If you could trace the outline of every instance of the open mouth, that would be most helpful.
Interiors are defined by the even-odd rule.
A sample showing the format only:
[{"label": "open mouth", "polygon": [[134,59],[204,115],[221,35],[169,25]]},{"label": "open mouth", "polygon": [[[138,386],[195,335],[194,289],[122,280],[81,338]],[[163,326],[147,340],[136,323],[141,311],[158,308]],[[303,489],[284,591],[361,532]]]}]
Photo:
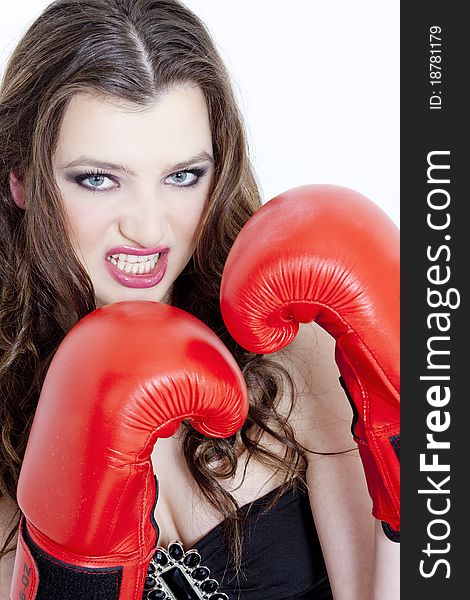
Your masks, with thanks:
[{"label": "open mouth", "polygon": [[106,265],[109,273],[119,284],[125,287],[136,288],[148,288],[157,285],[163,278],[167,270],[169,247],[156,253],[142,255],[136,254],[116,253],[106,256]]},{"label": "open mouth", "polygon": [[132,254],[121,254],[114,254],[107,257],[107,260],[117,268],[124,273],[135,275],[148,275],[153,271],[162,253],[158,253],[149,255],[139,256]]}]

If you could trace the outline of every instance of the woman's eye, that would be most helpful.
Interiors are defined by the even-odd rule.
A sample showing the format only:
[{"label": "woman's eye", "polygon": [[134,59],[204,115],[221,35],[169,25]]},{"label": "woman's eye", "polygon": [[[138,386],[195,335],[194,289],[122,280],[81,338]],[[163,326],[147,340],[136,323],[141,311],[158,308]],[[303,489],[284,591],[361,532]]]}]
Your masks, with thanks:
[{"label": "woman's eye", "polygon": [[172,184],[178,187],[188,187],[196,184],[200,178],[206,173],[206,169],[196,168],[191,170],[179,171],[173,173],[166,178],[166,183]]},{"label": "woman's eye", "polygon": [[87,174],[80,175],[76,177],[76,181],[83,187],[92,191],[103,191],[111,189],[115,186],[115,182],[112,181],[108,175],[100,173],[85,173]]}]

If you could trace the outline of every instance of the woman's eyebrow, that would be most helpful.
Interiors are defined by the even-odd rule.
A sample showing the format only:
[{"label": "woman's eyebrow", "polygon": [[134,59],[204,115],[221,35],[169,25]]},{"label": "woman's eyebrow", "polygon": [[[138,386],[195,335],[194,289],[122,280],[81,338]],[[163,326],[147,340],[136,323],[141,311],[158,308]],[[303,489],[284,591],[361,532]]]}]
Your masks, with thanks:
[{"label": "woman's eyebrow", "polygon": [[[91,166],[105,170],[124,172],[129,175],[135,176],[135,173],[125,165],[104,161],[88,155],[81,155],[76,159],[62,166],[62,169],[80,166]],[[195,163],[203,161],[208,161],[214,163],[213,158],[207,151],[203,151],[187,159],[172,165],[165,170],[168,171],[174,171],[183,170],[188,168]]]},{"label": "woman's eyebrow", "polygon": [[171,171],[175,171],[182,170],[186,169],[190,167],[195,163],[204,161],[208,161],[213,164],[214,161],[212,156],[205,151],[199,153],[188,159],[173,165],[166,170]]}]

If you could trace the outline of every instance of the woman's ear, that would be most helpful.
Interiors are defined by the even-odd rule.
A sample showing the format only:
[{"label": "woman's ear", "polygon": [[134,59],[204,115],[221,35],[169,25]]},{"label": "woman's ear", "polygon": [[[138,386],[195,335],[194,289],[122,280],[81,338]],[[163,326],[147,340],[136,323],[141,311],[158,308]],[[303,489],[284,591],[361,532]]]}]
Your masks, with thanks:
[{"label": "woman's ear", "polygon": [[24,185],[21,179],[15,171],[11,171],[9,177],[10,190],[13,198],[16,204],[19,208],[26,209],[26,199],[25,194]]}]

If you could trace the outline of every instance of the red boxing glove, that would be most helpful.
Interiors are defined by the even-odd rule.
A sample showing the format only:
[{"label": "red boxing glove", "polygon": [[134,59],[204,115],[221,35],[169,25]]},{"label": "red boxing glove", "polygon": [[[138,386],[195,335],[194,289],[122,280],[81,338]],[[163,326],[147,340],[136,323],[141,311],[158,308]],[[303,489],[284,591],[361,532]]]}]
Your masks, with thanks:
[{"label": "red boxing glove", "polygon": [[400,519],[399,497],[399,230],[381,209],[364,196],[347,188],[329,185],[313,185],[293,189],[268,202],[247,222],[234,243],[225,266],[221,289],[221,307],[224,320],[231,335],[246,349],[259,353],[272,353],[289,344],[297,334],[300,322],[315,321],[336,339],[335,358],[354,413],[353,434],[358,445],[373,506],[373,515],[384,522],[384,532],[397,542]]},{"label": "red boxing glove", "polygon": [[11,600],[111,600],[141,600],[149,563],[156,549],[158,529],[153,517],[157,490],[150,457],[157,438],[171,436],[185,418],[199,431],[210,436],[226,437],[235,433],[246,419],[248,404],[245,381],[233,357],[216,335],[196,318],[176,308],[152,302],[120,302],[95,311],[78,322],[67,335],[55,355],[45,379],[23,463],[18,486],[18,501],[23,513],[11,592]]}]

